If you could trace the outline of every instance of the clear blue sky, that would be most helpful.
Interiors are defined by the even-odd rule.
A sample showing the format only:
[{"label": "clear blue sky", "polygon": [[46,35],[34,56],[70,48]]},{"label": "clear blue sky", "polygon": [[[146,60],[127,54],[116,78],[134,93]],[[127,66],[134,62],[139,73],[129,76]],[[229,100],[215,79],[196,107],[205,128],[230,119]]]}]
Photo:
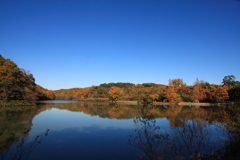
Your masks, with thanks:
[{"label": "clear blue sky", "polygon": [[227,75],[233,75],[240,81],[240,1],[234,0],[21,0],[0,0],[0,54],[4,57],[12,60],[20,67],[31,71],[36,79],[36,83],[48,89],[55,89],[79,87],[86,87],[103,83],[116,82],[146,83],[151,82],[161,84],[168,84],[168,79],[180,78],[189,85],[193,84],[196,78],[215,84],[221,84],[223,77]]}]

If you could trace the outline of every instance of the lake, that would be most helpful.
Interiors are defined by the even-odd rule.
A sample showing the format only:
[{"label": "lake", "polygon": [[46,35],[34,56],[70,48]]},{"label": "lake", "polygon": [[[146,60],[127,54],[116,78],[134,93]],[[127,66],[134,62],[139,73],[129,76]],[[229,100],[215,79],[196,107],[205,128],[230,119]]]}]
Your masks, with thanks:
[{"label": "lake", "polygon": [[[37,103],[37,107],[31,107],[27,106],[17,110],[1,110],[0,120],[0,159],[7,159],[11,156],[15,158],[20,155],[24,158],[36,160],[55,160],[68,159],[75,160],[79,159],[88,160],[133,159],[137,157],[142,157],[150,153],[159,156],[160,150],[169,155],[173,154],[171,150],[172,139],[175,138],[177,148],[184,147],[185,152],[182,157],[197,150],[204,154],[208,154],[212,151],[222,147],[226,138],[226,134],[222,129],[228,121],[228,117],[222,118],[219,113],[222,111],[215,112],[213,108],[209,107],[169,106],[157,106],[148,105],[148,106],[124,104],[94,103],[87,103],[76,101],[55,101],[42,101]],[[163,144],[168,144],[168,148],[162,148]]]}]

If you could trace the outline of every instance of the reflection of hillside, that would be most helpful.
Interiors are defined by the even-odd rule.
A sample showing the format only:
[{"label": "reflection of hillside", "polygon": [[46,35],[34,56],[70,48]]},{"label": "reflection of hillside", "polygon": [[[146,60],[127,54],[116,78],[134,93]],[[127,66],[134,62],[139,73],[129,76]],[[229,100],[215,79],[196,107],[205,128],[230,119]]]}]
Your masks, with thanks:
[{"label": "reflection of hillside", "polygon": [[125,119],[129,119],[134,117],[139,116],[136,106],[126,105],[113,105],[106,103],[69,103],[67,104],[61,103],[59,104],[55,104],[55,106],[53,107],[60,109],[65,109],[74,112],[82,112],[89,115],[94,116],[98,116],[104,118],[110,118]]},{"label": "reflection of hillside", "polygon": [[65,109],[74,112],[82,112],[89,115],[94,116],[98,116],[103,118],[118,119],[130,119],[136,117],[141,117],[143,112],[146,114],[150,114],[156,118],[161,118],[165,116],[163,111],[160,110],[165,109],[161,107],[143,106],[130,105],[120,104],[98,103],[67,103],[69,104],[63,103],[58,103],[60,104],[55,104],[55,108],[61,109]]},{"label": "reflection of hillside", "polygon": [[[32,107],[24,106],[22,107],[16,107],[15,110],[11,107],[12,108],[0,108],[0,152],[9,147],[12,143],[17,141],[23,136],[27,136],[27,135],[31,129],[32,124],[32,120],[36,115],[45,110],[49,108],[47,106],[39,107]],[[14,138],[13,136],[14,133]]]},{"label": "reflection of hillside", "polygon": [[166,109],[166,116],[170,121],[170,127],[181,127],[183,126],[185,121],[190,120],[203,121],[208,120],[211,116],[208,111],[202,108],[191,107],[177,106],[170,106],[170,107]]},{"label": "reflection of hillside", "polygon": [[[194,107],[196,108],[177,106],[170,106],[167,108],[165,113],[171,124],[171,132],[160,132],[160,127],[156,125],[156,120],[152,119],[152,117],[134,118],[134,122],[136,126],[135,134],[129,136],[129,144],[144,151],[144,155],[136,159],[208,159],[239,159],[240,135],[239,126],[240,118],[240,112],[239,104],[235,103],[222,107],[209,108],[211,107],[204,108]],[[213,127],[208,125],[212,123],[222,131],[223,135],[216,138],[217,134],[215,132],[212,136]],[[174,138],[169,140],[169,134]],[[218,138],[222,140],[217,141]]]},{"label": "reflection of hillside", "polygon": [[[134,118],[134,122],[136,127],[134,134],[129,136],[129,144],[134,147],[138,148],[144,152],[144,154],[136,158],[137,159],[157,160],[164,159],[207,159],[204,157],[211,153],[213,145],[209,143],[211,136],[211,132],[208,127],[203,127],[202,124],[194,120],[190,122],[184,121],[181,127],[173,127],[171,132],[167,133],[161,132],[159,126],[156,126],[156,121],[150,117],[145,117],[143,118]],[[175,138],[169,138],[173,136]]]},{"label": "reflection of hillside", "polygon": [[208,122],[210,124],[215,121],[222,123],[227,123],[229,118],[228,113],[224,112],[219,108],[203,108],[183,106],[169,106],[165,108],[162,106],[154,106],[150,105],[146,106],[138,105],[113,104],[106,103],[60,103],[53,106],[60,109],[65,109],[74,112],[82,112],[89,115],[94,116],[98,116],[103,118],[120,119],[130,119],[132,118],[146,116],[146,115],[151,116],[154,118],[163,118],[165,117],[170,120],[171,127],[180,127],[184,125],[184,121],[191,120],[195,120],[202,123],[205,121],[203,125],[207,125]]}]

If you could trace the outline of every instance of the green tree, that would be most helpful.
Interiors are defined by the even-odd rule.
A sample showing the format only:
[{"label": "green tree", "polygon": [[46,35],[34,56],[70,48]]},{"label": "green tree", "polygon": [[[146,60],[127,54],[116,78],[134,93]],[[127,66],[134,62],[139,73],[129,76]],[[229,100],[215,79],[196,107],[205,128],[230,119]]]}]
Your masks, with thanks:
[{"label": "green tree", "polygon": [[229,90],[229,96],[230,100],[234,101],[238,101],[239,103],[240,99],[240,85],[238,85],[234,87]]},{"label": "green tree", "polygon": [[222,82],[224,86],[225,85],[229,88],[227,89],[231,89],[231,87],[235,85],[236,81],[234,80],[236,79],[235,76],[231,75],[226,76],[224,77]]}]

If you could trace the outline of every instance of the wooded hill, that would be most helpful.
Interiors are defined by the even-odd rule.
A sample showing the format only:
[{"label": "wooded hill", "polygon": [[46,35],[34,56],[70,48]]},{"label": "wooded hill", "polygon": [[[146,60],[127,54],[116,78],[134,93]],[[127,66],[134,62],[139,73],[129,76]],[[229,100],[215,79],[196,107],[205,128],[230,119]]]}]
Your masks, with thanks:
[{"label": "wooded hill", "polygon": [[28,71],[24,69],[18,67],[14,62],[9,59],[6,59],[0,55],[0,99],[3,100],[26,100],[33,101],[39,99],[54,99],[54,95],[53,91],[45,89],[35,83],[35,80],[32,74]]}]

